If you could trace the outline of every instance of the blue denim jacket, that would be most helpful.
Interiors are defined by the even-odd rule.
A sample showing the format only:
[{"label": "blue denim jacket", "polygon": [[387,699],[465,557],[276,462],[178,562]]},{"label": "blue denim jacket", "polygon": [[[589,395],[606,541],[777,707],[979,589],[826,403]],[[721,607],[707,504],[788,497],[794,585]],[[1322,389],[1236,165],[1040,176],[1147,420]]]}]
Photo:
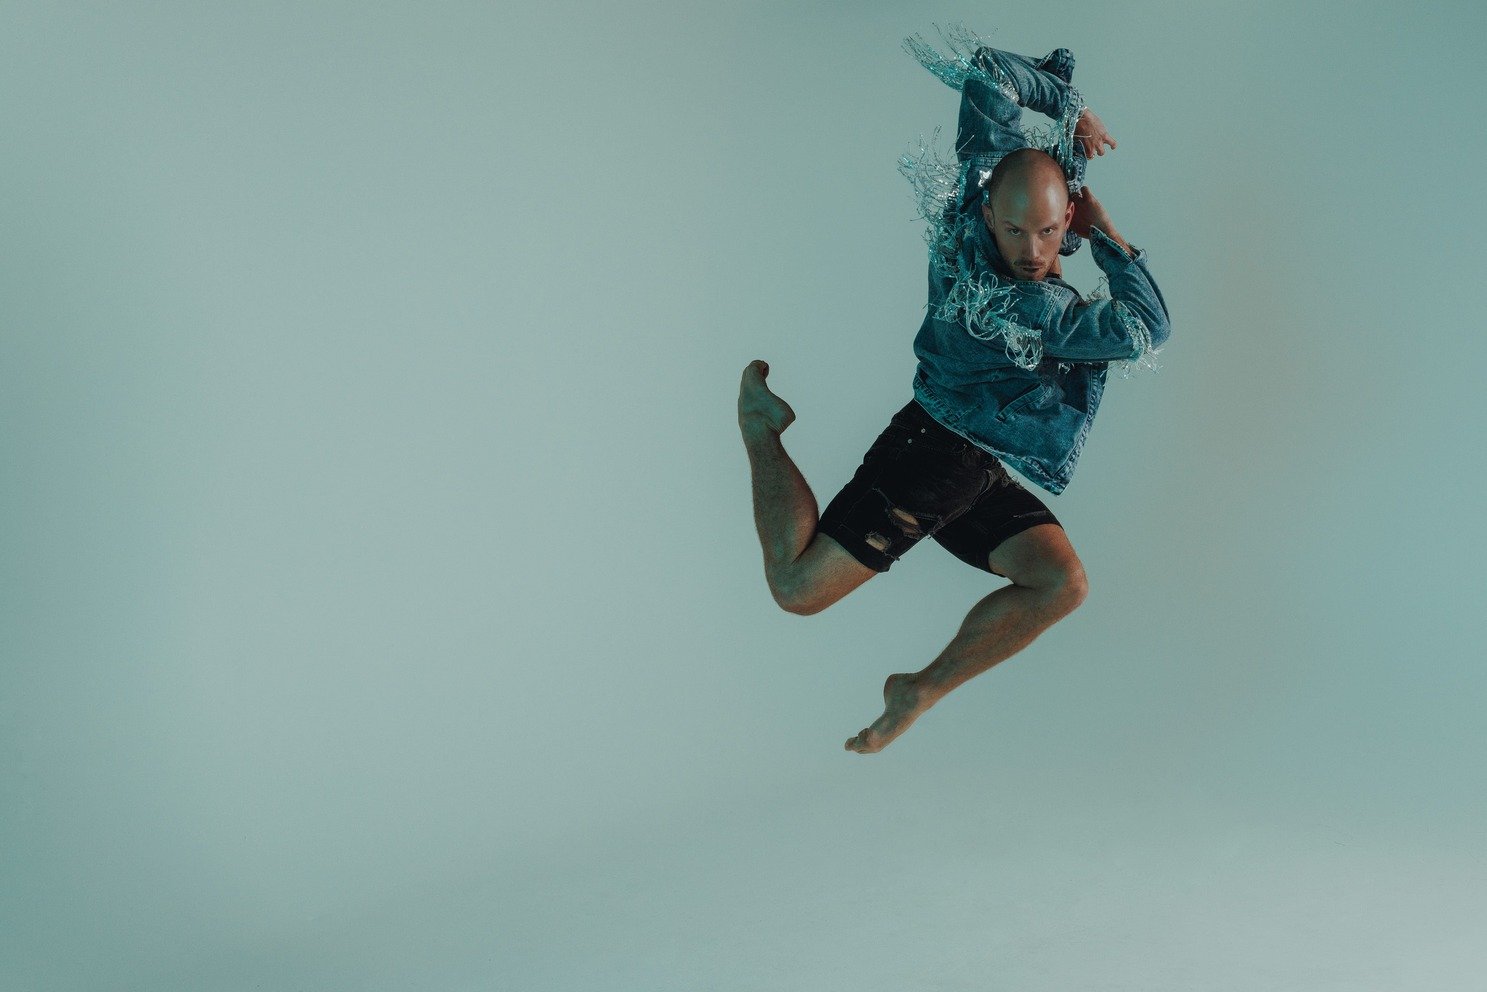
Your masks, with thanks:
[{"label": "blue denim jacket", "polygon": [[[921,213],[930,224],[929,309],[913,344],[918,363],[913,383],[915,399],[940,423],[997,457],[1054,495],[1066,489],[1098,408],[1111,362],[1150,363],[1170,334],[1168,310],[1148,267],[1147,252],[1134,246],[1130,256],[1099,227],[1092,227],[1091,252],[1109,281],[1109,298],[1085,297],[1057,276],[1038,281],[1017,278],[1001,256],[980,212],[981,187],[999,158],[1020,147],[1042,147],[1059,160],[1073,190],[1082,184],[1085,160],[1072,134],[1084,101],[1071,83],[1073,55],[1060,48],[1040,62],[980,45],[958,58],[943,58],[912,38],[905,46],[931,71],[962,93],[957,144],[958,165],[905,158],[902,168],[920,192]],[[1055,119],[1053,130],[1040,132],[1019,126],[1023,106]],[[1062,65],[1062,78],[1044,67]]]}]

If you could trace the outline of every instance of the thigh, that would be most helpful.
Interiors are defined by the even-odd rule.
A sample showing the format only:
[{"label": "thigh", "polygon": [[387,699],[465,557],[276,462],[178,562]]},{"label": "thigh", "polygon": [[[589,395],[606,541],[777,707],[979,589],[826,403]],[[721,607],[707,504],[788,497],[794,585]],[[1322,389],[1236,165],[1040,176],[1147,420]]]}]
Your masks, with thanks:
[{"label": "thigh", "polygon": [[991,483],[983,452],[933,420],[914,402],[900,411],[869,449],[855,474],[821,514],[818,532],[830,536],[858,561],[877,572],[884,572],[925,536],[933,536],[975,504]]},{"label": "thigh", "polygon": [[866,566],[837,539],[828,534],[818,531],[791,568],[787,594],[790,600],[799,605],[807,605],[812,612],[828,607],[846,596],[872,578],[879,574],[878,570]]},{"label": "thigh", "polygon": [[1047,524],[1056,525],[1061,532],[1056,537],[1066,543],[1060,521],[1040,498],[1016,481],[994,457],[987,456],[987,466],[993,477],[992,485],[970,508],[935,534],[934,539],[959,559],[980,570],[1016,580],[1019,569],[1018,563],[1007,561],[1002,549],[1008,540],[1032,528]]}]

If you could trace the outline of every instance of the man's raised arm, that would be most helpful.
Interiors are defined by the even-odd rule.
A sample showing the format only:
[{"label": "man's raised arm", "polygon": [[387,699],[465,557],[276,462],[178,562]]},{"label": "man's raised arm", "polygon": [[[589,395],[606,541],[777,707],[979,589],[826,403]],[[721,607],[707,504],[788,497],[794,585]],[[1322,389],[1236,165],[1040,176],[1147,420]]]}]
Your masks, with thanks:
[{"label": "man's raised arm", "polygon": [[1071,134],[1084,105],[1077,89],[1049,72],[1035,68],[1031,58],[982,46],[972,58],[973,71],[969,72],[962,89],[956,149],[960,162],[975,157],[998,158],[1015,149],[1027,146],[1028,140],[1021,126],[1022,109],[1026,107],[1058,120],[1061,133]]},{"label": "man's raised arm", "polygon": [[1084,362],[1138,359],[1145,351],[1158,349],[1170,338],[1170,317],[1163,298],[1147,266],[1145,251],[1126,245],[1098,226],[1090,227],[1089,238],[1094,259],[1109,280],[1111,299],[1088,303],[1072,302],[1040,327],[1044,356]]},{"label": "man's raised arm", "polygon": [[[918,35],[905,39],[904,49],[945,84],[962,93],[957,153],[962,162],[974,156],[998,157],[1028,143],[1020,128],[1021,108],[1031,109],[1057,120],[1062,133],[1070,136],[1085,104],[1077,89],[1032,58],[984,45],[975,34],[958,25],[940,33],[951,53],[945,56]],[[1055,50],[1064,60],[1071,58],[1065,50]]]},{"label": "man's raised arm", "polygon": [[975,51],[974,60],[991,78],[1000,80],[1002,93],[1023,108],[1033,110],[1057,121],[1066,117],[1075,121],[1084,105],[1082,97],[1076,88],[1053,73],[1038,67],[1038,61],[1016,53],[983,46]]}]

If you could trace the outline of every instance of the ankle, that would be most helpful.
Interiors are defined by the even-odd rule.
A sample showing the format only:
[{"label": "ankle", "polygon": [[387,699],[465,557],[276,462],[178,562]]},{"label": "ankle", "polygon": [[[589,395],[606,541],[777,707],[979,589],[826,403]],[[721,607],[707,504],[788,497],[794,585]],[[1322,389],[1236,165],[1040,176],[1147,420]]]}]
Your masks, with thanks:
[{"label": "ankle", "polygon": [[780,446],[779,433],[766,416],[759,414],[749,414],[739,416],[739,425],[745,445],[751,448],[776,448]]},{"label": "ankle", "polygon": [[936,662],[910,676],[918,693],[920,703],[924,705],[932,704],[953,690],[960,683],[954,680],[954,671]]}]

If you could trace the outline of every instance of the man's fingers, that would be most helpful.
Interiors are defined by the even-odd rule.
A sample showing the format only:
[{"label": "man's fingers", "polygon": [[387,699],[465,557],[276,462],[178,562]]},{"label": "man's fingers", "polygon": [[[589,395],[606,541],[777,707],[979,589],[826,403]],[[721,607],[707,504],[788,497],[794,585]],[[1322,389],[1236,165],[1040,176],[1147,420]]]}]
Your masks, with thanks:
[{"label": "man's fingers", "polygon": [[1102,156],[1106,153],[1106,145],[1111,149],[1118,147],[1116,141],[1107,134],[1102,135],[1078,135],[1078,139],[1085,151],[1085,157]]}]

